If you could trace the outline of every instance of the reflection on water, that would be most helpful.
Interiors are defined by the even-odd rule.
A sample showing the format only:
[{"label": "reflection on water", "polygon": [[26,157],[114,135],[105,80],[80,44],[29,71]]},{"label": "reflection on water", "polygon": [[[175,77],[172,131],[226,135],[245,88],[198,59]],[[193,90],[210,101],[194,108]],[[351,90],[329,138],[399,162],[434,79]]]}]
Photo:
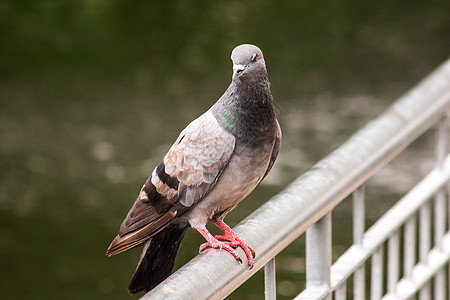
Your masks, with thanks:
[{"label": "reflection on water", "polygon": [[[178,1],[172,4],[129,1],[113,2],[100,1],[35,1],[31,2],[3,1],[0,5],[0,157],[0,264],[5,275],[0,282],[0,294],[5,298],[89,298],[121,299],[127,296],[126,287],[139,257],[139,249],[108,259],[103,255],[143,182],[186,124],[210,107],[227,87],[231,77],[230,51],[236,44],[251,42],[260,46],[265,54],[283,133],[283,144],[278,161],[264,183],[226,219],[233,226],[328,153],[446,58],[449,50],[447,2],[380,3],[376,1],[329,3],[262,1],[246,4],[236,1],[219,3]],[[399,161],[417,161],[420,167],[390,165],[377,176],[369,188],[374,214],[388,207],[396,197],[414,183],[422,172],[431,166],[430,136],[418,141],[419,150],[407,152]],[[303,238],[278,256],[278,290],[280,299],[290,299],[304,282]],[[347,205],[341,205],[333,218],[342,228],[334,231],[338,253],[349,243]],[[258,274],[229,298],[263,298],[262,274]],[[195,255],[202,238],[190,230],[182,247],[176,266],[180,266]]]}]

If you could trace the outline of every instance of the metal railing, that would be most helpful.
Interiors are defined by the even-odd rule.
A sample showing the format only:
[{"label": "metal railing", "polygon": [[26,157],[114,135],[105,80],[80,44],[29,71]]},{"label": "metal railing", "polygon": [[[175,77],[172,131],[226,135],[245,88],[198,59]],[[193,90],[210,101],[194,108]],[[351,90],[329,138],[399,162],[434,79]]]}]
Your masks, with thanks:
[{"label": "metal railing", "polygon": [[[157,287],[145,295],[142,299],[221,299],[228,295],[264,265],[266,299],[276,299],[275,256],[306,231],[306,288],[294,299],[332,299],[346,299],[347,280],[353,277],[353,299],[360,299],[396,299],[407,299],[418,293],[420,299],[430,299],[431,292],[436,299],[445,299],[449,277],[445,283],[450,254],[450,231],[448,227],[449,204],[447,200],[446,186],[450,177],[450,156],[446,156],[447,132],[446,114],[450,111],[450,59],[413,89],[398,100],[376,119],[357,132],[344,144],[318,163],[309,171],[295,180],[282,192],[274,197],[239,224],[234,230],[254,248],[257,254],[254,267],[250,269],[244,264],[236,264],[232,256],[213,250],[202,253],[183,266]],[[418,137],[435,125],[437,129],[436,154],[436,167],[401,199],[372,226],[365,231],[365,201],[364,182],[394,158]],[[332,251],[331,234],[332,222],[331,213],[336,205],[353,192],[353,245],[332,264]],[[366,290],[366,265],[370,265],[370,284]],[[387,274],[387,287],[383,286],[383,273]],[[384,249],[387,243],[386,261]],[[403,250],[402,259],[399,251]]]}]

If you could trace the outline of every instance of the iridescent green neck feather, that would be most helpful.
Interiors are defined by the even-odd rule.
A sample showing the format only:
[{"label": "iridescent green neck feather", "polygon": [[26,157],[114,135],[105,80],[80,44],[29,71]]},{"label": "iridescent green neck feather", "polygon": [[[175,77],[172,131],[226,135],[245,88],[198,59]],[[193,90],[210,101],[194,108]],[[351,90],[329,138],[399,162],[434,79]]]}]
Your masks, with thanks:
[{"label": "iridescent green neck feather", "polygon": [[275,120],[275,115],[268,80],[262,80],[257,82],[256,81],[243,85],[232,82],[227,90],[217,103],[213,106],[212,111],[220,124],[234,135],[239,141],[250,144],[257,144],[264,140],[272,138],[272,130]]}]

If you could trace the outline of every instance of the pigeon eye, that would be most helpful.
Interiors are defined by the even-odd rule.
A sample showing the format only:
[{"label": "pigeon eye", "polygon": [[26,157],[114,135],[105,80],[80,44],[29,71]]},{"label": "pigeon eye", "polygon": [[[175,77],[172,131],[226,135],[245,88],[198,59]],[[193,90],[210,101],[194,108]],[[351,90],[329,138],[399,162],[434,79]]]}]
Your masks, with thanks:
[{"label": "pigeon eye", "polygon": [[256,62],[258,58],[257,54],[255,53],[254,52],[251,58],[251,61],[254,62]]}]

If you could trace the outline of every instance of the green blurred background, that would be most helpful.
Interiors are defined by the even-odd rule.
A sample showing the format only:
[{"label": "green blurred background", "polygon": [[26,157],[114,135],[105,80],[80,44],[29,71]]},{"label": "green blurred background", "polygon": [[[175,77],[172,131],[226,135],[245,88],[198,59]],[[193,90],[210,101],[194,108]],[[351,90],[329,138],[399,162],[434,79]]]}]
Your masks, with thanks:
[{"label": "green blurred background", "polygon": [[[140,254],[140,248],[107,259],[104,254],[143,183],[183,128],[212,105],[228,86],[231,78],[230,52],[237,44],[254,43],[264,51],[284,139],[279,159],[267,180],[226,218],[232,227],[345,140],[360,127],[380,113],[399,96],[448,58],[450,46],[450,5],[448,1],[173,1],[144,1],[2,0],[0,4],[0,260],[0,298],[5,299],[129,299],[126,289]],[[407,154],[403,161],[424,161],[420,170],[384,171],[391,180],[376,179],[368,189],[371,193],[371,214],[381,211],[417,180],[417,174],[429,168],[429,137],[417,143],[424,149]],[[280,299],[291,299],[304,285],[304,240],[300,239],[278,256],[278,295]],[[336,255],[351,242],[349,205],[341,205],[334,215]],[[231,295],[229,299],[264,299],[262,271]],[[196,255],[202,237],[190,229],[176,262],[176,269]]]}]

